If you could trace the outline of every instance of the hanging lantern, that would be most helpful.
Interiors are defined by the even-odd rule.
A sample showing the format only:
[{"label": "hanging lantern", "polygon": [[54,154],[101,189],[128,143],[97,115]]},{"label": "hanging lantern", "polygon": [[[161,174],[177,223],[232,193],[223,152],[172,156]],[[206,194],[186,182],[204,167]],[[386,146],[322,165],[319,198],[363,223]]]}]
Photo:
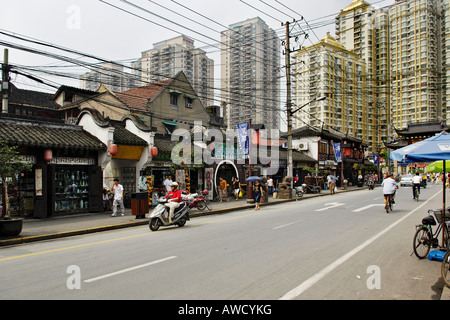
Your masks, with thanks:
[{"label": "hanging lantern", "polygon": [[252,144],[255,145],[259,146],[260,144],[260,132],[258,131],[253,131],[252,138]]},{"label": "hanging lantern", "polygon": [[154,145],[151,149],[151,156],[153,157],[157,157],[158,155],[158,148],[155,146]]},{"label": "hanging lantern", "polygon": [[114,156],[117,154],[118,148],[117,150],[117,145],[115,144],[111,144],[109,147],[109,151],[112,156]]},{"label": "hanging lantern", "polygon": [[44,151],[44,159],[46,162],[50,162],[52,159],[52,150],[50,149],[48,149]]}]

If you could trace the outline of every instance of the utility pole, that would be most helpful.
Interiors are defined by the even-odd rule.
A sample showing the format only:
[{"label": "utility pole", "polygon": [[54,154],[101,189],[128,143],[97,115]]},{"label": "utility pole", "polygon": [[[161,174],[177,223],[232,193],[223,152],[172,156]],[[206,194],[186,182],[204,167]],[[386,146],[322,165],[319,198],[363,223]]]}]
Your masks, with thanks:
[{"label": "utility pole", "polygon": [[9,76],[8,55],[8,49],[4,48],[4,60],[2,66],[2,81],[1,85],[2,99],[2,113],[8,113],[8,103],[9,83]]},{"label": "utility pole", "polygon": [[291,190],[293,190],[293,163],[292,140],[292,130],[291,97],[291,63],[290,52],[291,54],[290,45],[290,23],[287,21],[285,25],[286,29],[286,34],[285,57],[286,68],[287,90],[286,100],[287,116],[288,143],[288,152],[287,175],[289,177],[291,177]]}]

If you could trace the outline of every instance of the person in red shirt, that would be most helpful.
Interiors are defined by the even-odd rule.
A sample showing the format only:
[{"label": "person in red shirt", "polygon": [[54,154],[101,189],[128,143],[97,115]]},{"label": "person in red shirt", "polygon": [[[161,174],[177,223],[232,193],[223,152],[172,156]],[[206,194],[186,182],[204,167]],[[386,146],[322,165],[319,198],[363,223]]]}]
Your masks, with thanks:
[{"label": "person in red shirt", "polygon": [[171,191],[164,197],[167,199],[172,200],[164,205],[169,208],[169,223],[172,223],[172,219],[175,209],[179,207],[182,199],[181,196],[181,192],[176,188],[178,188],[178,184],[179,183],[175,182],[171,184]]}]

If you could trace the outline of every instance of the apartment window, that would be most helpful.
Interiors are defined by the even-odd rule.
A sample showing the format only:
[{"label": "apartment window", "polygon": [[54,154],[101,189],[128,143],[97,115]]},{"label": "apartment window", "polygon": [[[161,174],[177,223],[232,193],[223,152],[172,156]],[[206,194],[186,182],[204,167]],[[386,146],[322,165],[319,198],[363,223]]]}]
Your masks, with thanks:
[{"label": "apartment window", "polygon": [[177,110],[178,106],[178,94],[176,93],[170,93],[170,105],[172,108],[176,108]]}]

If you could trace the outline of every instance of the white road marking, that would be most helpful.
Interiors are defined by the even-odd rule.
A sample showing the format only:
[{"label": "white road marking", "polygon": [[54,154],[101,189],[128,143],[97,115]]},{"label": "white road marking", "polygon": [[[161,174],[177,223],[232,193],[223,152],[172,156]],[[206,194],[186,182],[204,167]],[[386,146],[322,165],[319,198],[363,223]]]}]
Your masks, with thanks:
[{"label": "white road marking", "polygon": [[345,205],[344,203],[334,202],[332,203],[325,203],[325,207],[326,205],[327,207],[319,209],[314,210],[316,211],[322,211],[326,210],[340,206]]},{"label": "white road marking", "polygon": [[411,211],[402,218],[398,220],[366,241],[324,268],[320,271],[281,297],[279,300],[290,300],[294,299],[303,293],[318,282],[323,278],[356,254],[362,250],[399,224],[425,205],[440,193],[440,191],[433,196],[421,205],[417,207]]},{"label": "white road marking", "polygon": [[295,224],[302,221],[303,220],[300,220],[286,224],[282,225],[272,228],[272,230],[275,230],[285,227]]},{"label": "white road marking", "polygon": [[384,204],[373,204],[369,205],[362,207],[358,209],[352,210],[352,212],[359,212],[370,208],[375,206],[379,206],[384,207]]},{"label": "white road marking", "polygon": [[165,258],[136,266],[129,268],[121,270],[111,273],[100,276],[93,278],[85,280],[83,281],[87,283],[88,283],[114,276],[120,274],[132,271],[152,265],[166,261],[176,258],[176,256],[171,256],[166,258]]}]

